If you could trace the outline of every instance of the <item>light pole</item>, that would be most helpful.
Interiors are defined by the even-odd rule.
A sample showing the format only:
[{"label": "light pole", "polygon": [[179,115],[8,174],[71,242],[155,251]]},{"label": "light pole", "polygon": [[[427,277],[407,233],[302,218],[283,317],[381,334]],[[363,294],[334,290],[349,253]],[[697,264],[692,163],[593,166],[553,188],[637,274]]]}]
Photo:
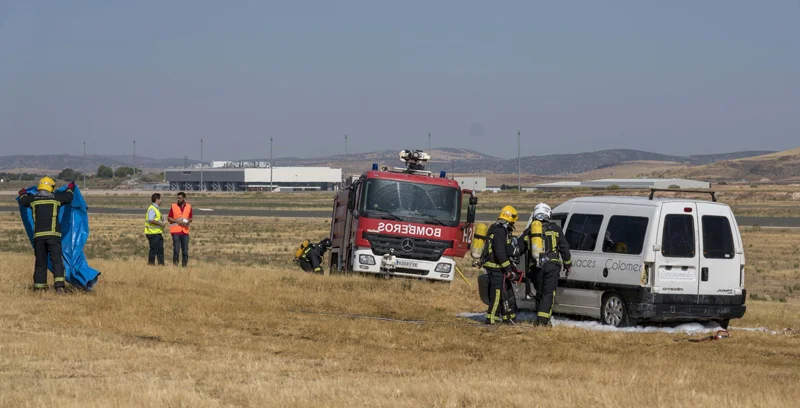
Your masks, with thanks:
[{"label": "light pole", "polygon": [[[86,143],[87,142],[83,141],[83,150],[84,166],[87,166],[86,157]],[[86,186],[86,170],[84,171],[83,180],[83,184],[84,188],[88,188]]]},{"label": "light pole", "polygon": [[345,170],[343,176],[345,181],[347,178],[347,168],[349,164],[348,159],[348,145],[347,147],[348,141],[348,135],[345,135]]},{"label": "light pole", "polygon": [[432,133],[428,132],[428,151],[429,155],[431,151],[431,134]]},{"label": "light pole", "polygon": [[274,191],[273,182],[273,139],[271,136],[270,141],[270,188],[270,192]]},{"label": "light pole", "polygon": [[201,148],[200,175],[200,191],[204,191],[203,176],[203,143],[204,141],[202,137],[201,140]]},{"label": "light pole", "polygon": [[135,178],[136,172],[136,142],[134,139],[133,144],[133,175]]},{"label": "light pole", "polygon": [[520,143],[520,137],[521,133],[518,129],[518,192],[521,192],[521,162]]}]

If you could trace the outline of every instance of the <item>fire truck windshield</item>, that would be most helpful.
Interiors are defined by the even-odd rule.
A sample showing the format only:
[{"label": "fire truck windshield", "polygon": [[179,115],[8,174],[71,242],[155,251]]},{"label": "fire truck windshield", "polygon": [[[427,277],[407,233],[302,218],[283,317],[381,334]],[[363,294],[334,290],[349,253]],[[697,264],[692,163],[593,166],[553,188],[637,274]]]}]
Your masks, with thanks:
[{"label": "fire truck windshield", "polygon": [[380,218],[411,222],[424,223],[448,226],[457,226],[459,221],[461,195],[458,188],[381,179],[367,179],[363,188],[360,210],[363,215],[372,218]]}]

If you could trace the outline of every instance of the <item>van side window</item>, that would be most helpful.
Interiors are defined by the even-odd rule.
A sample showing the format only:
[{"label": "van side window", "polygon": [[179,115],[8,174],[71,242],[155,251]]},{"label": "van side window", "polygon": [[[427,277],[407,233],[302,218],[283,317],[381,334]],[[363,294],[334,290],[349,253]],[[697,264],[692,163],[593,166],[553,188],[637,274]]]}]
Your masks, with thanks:
[{"label": "van side window", "polygon": [[730,223],[727,217],[721,216],[702,216],[703,240],[703,253],[705,258],[714,259],[732,259],[734,255],[734,246],[732,233]]},{"label": "van side window", "polygon": [[563,229],[568,214],[553,214],[550,221],[553,223],[557,224],[559,227]]},{"label": "van side window", "polygon": [[664,220],[664,230],[662,240],[662,255],[666,257],[687,258],[693,258],[695,255],[694,218],[692,215],[678,214],[668,214]]},{"label": "van side window", "polygon": [[609,221],[606,231],[603,243],[603,252],[630,254],[641,254],[643,247],[649,219],[645,217],[621,216],[612,216]]},{"label": "van side window", "polygon": [[573,214],[570,219],[566,234],[566,238],[569,244],[571,250],[590,251],[594,251],[603,217],[602,215],[577,214]]}]

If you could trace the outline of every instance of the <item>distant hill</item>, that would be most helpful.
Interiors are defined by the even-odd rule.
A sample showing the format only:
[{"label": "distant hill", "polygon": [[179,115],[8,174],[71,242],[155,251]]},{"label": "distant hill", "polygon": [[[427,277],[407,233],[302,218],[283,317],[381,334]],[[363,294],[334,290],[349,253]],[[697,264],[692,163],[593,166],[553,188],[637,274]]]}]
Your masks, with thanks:
[{"label": "distant hill", "polygon": [[724,160],[733,160],[778,153],[774,151],[743,151],[741,152],[737,152],[721,154],[696,155],[688,156],[693,165],[701,165],[708,164]]},{"label": "distant hill", "polygon": [[[4,156],[0,157],[0,171],[12,171],[17,169],[21,166],[26,169],[36,169],[40,171],[58,172],[66,168],[71,168],[78,171],[95,173],[100,165],[120,167],[133,165],[133,156],[127,156],[99,155],[75,156],[63,154],[65,155],[24,155]],[[136,156],[136,167],[148,171],[161,171],[165,168],[184,166],[184,159],[156,159]],[[189,160],[185,162],[191,165],[199,162],[194,160]]]},{"label": "distant hill", "polygon": [[[673,156],[635,150],[617,149],[583,153],[521,157],[521,169],[523,173],[546,176],[579,174],[627,163],[665,162],[681,164],[687,166],[701,165],[721,160],[729,160],[760,155],[774,152],[768,151],[753,151],[706,155],[684,156]],[[446,170],[451,171],[454,165],[458,173],[471,173],[502,174],[517,173],[517,159],[504,159],[490,156],[466,149],[441,148],[431,151],[432,161],[428,167],[434,171]],[[384,165],[403,166],[398,157],[398,151],[381,151],[348,155],[347,169],[362,169],[374,162]],[[311,166],[320,165],[345,166],[345,159],[343,155],[336,155],[309,159],[283,158],[276,160],[276,165],[292,165]]]},{"label": "distant hill", "polygon": [[785,151],[731,160],[721,160],[710,164],[667,171],[653,175],[664,177],[675,177],[698,178],[712,181],[716,180],[771,181],[783,181],[800,179],[800,148]]},{"label": "distant hill", "polygon": [[[624,166],[625,170],[619,169],[620,173],[628,174],[634,169],[649,173],[656,171],[681,171],[721,161],[732,162],[750,157],[773,153],[761,151],[738,152],[722,154],[685,156],[674,156],[629,149],[617,149],[580,153],[521,157],[521,169],[523,173],[544,176],[591,174],[604,169],[614,172],[616,166]],[[467,149],[453,148],[435,148],[430,152],[432,159],[427,168],[434,171],[444,170],[451,172],[481,174],[517,174],[517,159],[502,159]],[[0,171],[16,170],[21,164],[23,168],[55,172],[66,168],[94,172],[102,164],[108,166],[132,166],[133,156],[114,156],[90,155],[86,157],[66,155],[34,156],[0,156]],[[373,164],[403,167],[396,150],[383,150],[371,152],[350,154],[346,157],[342,154],[311,158],[275,158],[275,166],[328,166],[345,168],[347,173],[359,173]],[[147,171],[159,171],[166,168],[198,164],[197,160],[171,159],[157,159],[136,156],[136,166]],[[648,163],[653,163],[654,167],[648,170]],[[266,160],[262,158],[251,158],[247,160]]]},{"label": "distant hill", "polygon": [[[689,166],[711,163],[717,160],[754,156],[770,152],[740,152],[712,155],[690,156],[672,156],[636,150],[620,149],[593,152],[521,157],[521,172],[540,175],[565,175],[585,173],[630,162],[661,162],[680,163]],[[501,159],[497,159],[490,161],[469,161],[457,166],[459,172],[482,173],[516,173],[518,164],[516,159],[505,160]]]}]

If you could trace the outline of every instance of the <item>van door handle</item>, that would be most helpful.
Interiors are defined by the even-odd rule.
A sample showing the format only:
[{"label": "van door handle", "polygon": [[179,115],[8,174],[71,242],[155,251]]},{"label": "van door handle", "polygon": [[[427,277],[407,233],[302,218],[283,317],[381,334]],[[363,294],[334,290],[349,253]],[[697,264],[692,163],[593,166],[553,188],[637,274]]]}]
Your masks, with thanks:
[{"label": "van door handle", "polygon": [[704,281],[708,281],[708,277],[709,271],[707,267],[703,267],[701,270],[701,280]]}]

